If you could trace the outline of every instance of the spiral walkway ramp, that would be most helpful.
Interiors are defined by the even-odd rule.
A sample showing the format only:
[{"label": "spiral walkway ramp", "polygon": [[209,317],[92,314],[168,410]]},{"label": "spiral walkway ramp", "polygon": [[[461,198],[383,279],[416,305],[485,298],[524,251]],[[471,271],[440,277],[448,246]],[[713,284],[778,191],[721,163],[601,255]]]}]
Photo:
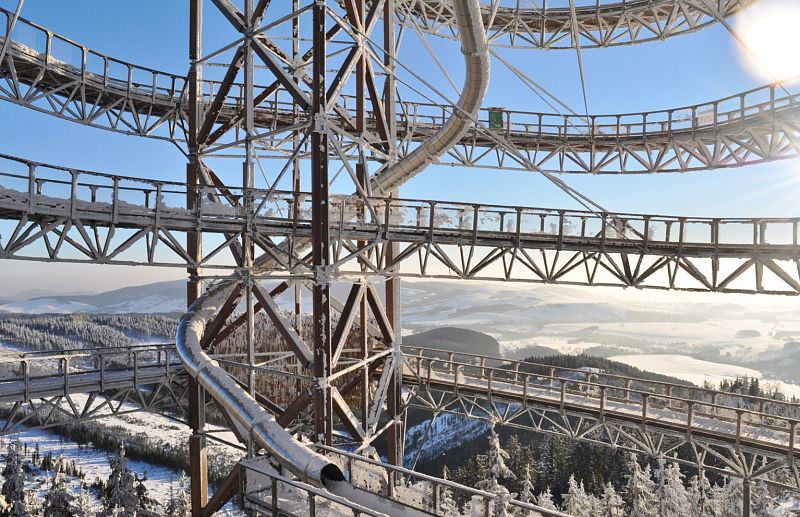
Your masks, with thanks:
[{"label": "spiral walkway ramp", "polygon": [[[494,512],[499,496],[405,469],[404,413],[414,407],[438,416],[453,414],[653,456],[691,450],[678,461],[710,471],[800,490],[796,447],[800,405],[709,390],[418,347],[401,339],[400,278],[421,277],[793,296],[800,294],[800,218],[714,218],[610,212],[588,202],[585,210],[492,205],[400,197],[397,189],[435,163],[538,173],[643,174],[730,168],[796,157],[800,140],[800,105],[785,83],[772,84],[706,103],[654,112],[584,115],[483,108],[494,48],[573,49],[627,45],[694,32],[745,10],[752,0],[641,0],[523,8],[498,0],[355,0],[273,3],[267,0],[190,0],[189,74],[168,73],[109,57],[27,20],[19,12],[0,9],[0,100],[94,128],[174,143],[189,159],[187,181],[167,181],[164,175],[124,176],[58,166],[8,154],[0,154],[0,218],[12,229],[0,243],[0,259],[181,268],[188,269],[187,308],[173,346],[1,358],[0,401],[13,404],[2,434],[22,425],[51,425],[41,408],[70,420],[102,417],[112,401],[138,397],[141,407],[185,418],[191,427],[192,516],[212,515],[238,493],[247,509],[259,513],[315,512],[319,503],[344,515],[440,515],[439,496],[443,487],[483,503],[487,517]],[[401,77],[397,30],[458,42],[465,77],[457,98],[402,94],[417,91]],[[209,499],[207,480],[207,400],[215,401],[247,455]],[[204,54],[204,8],[220,15],[231,42]],[[242,158],[242,183],[226,181],[210,164],[213,157]],[[335,167],[352,180],[352,196],[331,193]],[[266,345],[256,337],[257,315],[263,312],[275,334]],[[257,186],[255,175],[268,159],[275,182]],[[300,292],[310,291],[312,312],[304,322]],[[515,501],[511,505],[548,516],[561,514]],[[780,469],[789,472],[789,483],[778,484],[767,476]],[[294,292],[294,315],[278,298]],[[388,444],[384,462],[375,453],[379,441]],[[265,389],[265,379],[284,385],[282,392]],[[344,284],[346,297],[338,299],[332,283]],[[284,175],[292,179],[291,190],[277,188]],[[82,410],[72,397],[89,392]],[[107,357],[125,356],[107,372]]]}]

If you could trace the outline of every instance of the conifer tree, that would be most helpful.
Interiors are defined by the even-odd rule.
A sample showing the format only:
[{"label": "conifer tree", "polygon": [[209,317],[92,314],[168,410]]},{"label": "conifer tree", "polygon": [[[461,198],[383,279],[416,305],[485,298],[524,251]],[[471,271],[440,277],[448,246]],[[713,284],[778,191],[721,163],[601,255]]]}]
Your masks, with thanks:
[{"label": "conifer tree", "polygon": [[605,485],[600,506],[600,514],[603,517],[622,517],[624,514],[624,502],[621,496],[616,491],[612,484],[610,482]]},{"label": "conifer tree", "polygon": [[525,471],[520,498],[522,502],[530,503],[534,503],[534,495],[533,491],[534,487],[533,483],[531,479],[531,472],[530,465],[526,465]]},{"label": "conifer tree", "polygon": [[[453,498],[451,490],[446,486],[440,486],[439,503],[439,512],[443,515],[450,515],[454,516],[459,514],[458,506]],[[449,480],[449,470],[445,464],[442,474],[442,479]]]},{"label": "conifer tree", "polygon": [[673,462],[667,463],[663,455],[658,458],[658,468],[656,472],[657,484],[657,493],[659,512],[659,516],[663,517],[668,516],[679,516],[684,515],[690,510],[691,504],[685,487],[683,483],[683,475],[680,471],[678,465]]},{"label": "conifer tree", "polygon": [[56,463],[56,467],[50,487],[45,497],[44,506],[44,517],[67,517],[71,515],[71,508],[74,496],[68,491],[62,470],[62,466],[63,462],[59,459]]},{"label": "conifer tree", "polygon": [[8,451],[5,458],[6,463],[1,475],[5,480],[0,491],[11,508],[10,513],[15,517],[25,517],[30,514],[25,496],[25,476],[22,461],[22,447],[19,441],[14,441],[9,444]]},{"label": "conifer tree", "polygon": [[88,491],[85,483],[81,482],[78,497],[74,499],[73,504],[70,510],[72,516],[77,517],[92,517],[95,513],[92,506]]},{"label": "conifer tree", "polygon": [[592,494],[586,494],[582,480],[579,484],[573,475],[571,475],[568,484],[568,492],[563,494],[565,511],[571,515],[578,517],[594,517],[594,503]]},{"label": "conifer tree", "polygon": [[642,469],[639,465],[634,455],[631,455],[629,466],[630,471],[625,489],[625,493],[624,498],[630,509],[629,517],[654,517],[657,515],[658,505],[655,494],[656,490],[655,482],[652,479],[649,465]]},{"label": "conifer tree", "polygon": [[508,514],[508,502],[512,497],[508,490],[498,481],[502,478],[507,478],[514,479],[516,475],[507,467],[506,462],[509,458],[508,453],[501,447],[499,438],[495,430],[495,422],[491,420],[490,424],[489,447],[486,456],[486,466],[485,477],[476,486],[481,489],[496,494],[495,515],[498,517],[506,517]]},{"label": "conifer tree", "polygon": [[710,517],[714,515],[713,502],[713,495],[712,488],[707,478],[702,474],[693,476],[690,480],[687,492],[689,503],[689,515],[699,517]]},{"label": "conifer tree", "polygon": [[541,492],[536,499],[536,504],[544,509],[556,511],[558,510],[558,507],[555,505],[550,489],[546,487],[545,491]]},{"label": "conifer tree", "polygon": [[122,517],[134,517],[139,504],[139,498],[137,492],[137,481],[134,475],[129,469],[124,447],[122,444],[117,457],[110,462],[111,472],[104,488],[103,499],[104,508],[106,515],[114,515]]}]

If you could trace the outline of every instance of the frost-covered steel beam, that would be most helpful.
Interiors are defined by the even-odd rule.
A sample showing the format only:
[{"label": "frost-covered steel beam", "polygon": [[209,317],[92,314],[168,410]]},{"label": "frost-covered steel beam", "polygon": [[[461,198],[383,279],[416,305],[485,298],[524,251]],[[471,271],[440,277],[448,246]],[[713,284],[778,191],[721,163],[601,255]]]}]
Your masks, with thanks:
[{"label": "frost-covered steel beam", "polygon": [[[606,174],[664,172],[721,169],[795,157],[800,153],[799,97],[785,95],[781,85],[768,85],[709,102],[644,113],[597,114],[587,116],[502,110],[503,128],[489,129],[489,109],[476,112],[481,127],[473,126],[460,138],[459,144],[432,161],[460,166],[528,170],[513,154],[520,151],[539,169],[555,172]],[[86,125],[128,134],[179,141],[185,139],[188,128],[187,78],[130,63],[97,53],[21,18],[18,22],[28,30],[40,33],[45,44],[37,49],[13,41],[0,68],[0,99]],[[413,153],[446,123],[448,107],[433,104],[398,102],[400,117],[395,121],[400,157]],[[208,111],[207,121],[218,120],[218,125],[207,138],[208,127],[200,134],[207,142],[216,142],[226,133],[243,122],[244,85],[204,81],[204,88],[218,93],[214,98],[204,99],[202,109]],[[258,127],[291,127],[296,121],[291,104],[267,99],[281,87],[277,80],[255,96],[254,124]],[[378,135],[372,143],[378,152],[385,146],[391,117],[373,100],[367,119],[368,133]],[[50,54],[53,41],[73,48],[82,60],[67,63]],[[334,119],[345,128],[356,114],[338,105]],[[269,156],[284,158],[293,151],[280,146],[263,151]],[[369,65],[366,76],[371,98],[377,94]],[[12,19],[13,13],[0,9],[0,18]],[[342,141],[339,146],[347,153],[353,143]],[[92,65],[96,57],[103,66]],[[308,148],[300,156],[308,158]],[[218,95],[232,87],[226,96]],[[299,120],[309,122],[304,114]]]},{"label": "frost-covered steel beam", "polygon": [[[376,215],[361,221],[356,215],[365,201],[359,196],[331,197],[332,276],[380,274],[644,288],[799,295],[800,218],[704,218],[620,213],[598,214],[587,211],[402,199],[370,199]],[[185,203],[186,183],[159,182],[60,168],[11,158],[24,173],[0,173],[0,182],[9,187],[0,191],[0,219],[4,227],[0,258],[39,261],[202,268],[218,274],[239,267],[230,245],[247,222],[235,208],[205,203],[200,210]],[[313,269],[309,256],[285,252],[284,244],[291,241],[299,251],[311,235],[309,196],[278,191],[252,220],[255,242],[268,252],[272,267],[255,273],[259,276],[281,276],[280,269],[291,263],[292,274],[310,281]],[[196,257],[183,241],[200,227],[207,243],[204,257]],[[395,242],[396,254],[388,253],[386,241]],[[64,197],[63,185],[69,185],[75,196]],[[253,192],[254,203],[259,204],[263,192]],[[152,202],[161,197],[170,204]],[[402,273],[391,271],[402,264]]]},{"label": "frost-covered steel beam", "polygon": [[[682,463],[748,479],[764,477],[771,471],[790,465],[800,457],[797,447],[797,404],[723,392],[715,390],[552,366],[410,346],[404,348],[405,364],[403,369],[404,383],[414,393],[410,406],[430,411],[435,415],[447,413],[483,420],[494,420],[504,426],[557,435],[630,451],[653,457],[670,454],[678,450],[691,451],[693,459],[679,458]],[[792,486],[797,491],[800,483]]]},{"label": "frost-covered steel beam", "polygon": [[[489,39],[494,46],[549,49],[573,49],[579,44],[581,48],[611,47],[664,39],[701,30],[737,13],[752,4],[756,0],[628,0],[624,1],[600,0],[589,5],[576,5],[574,17],[569,7],[549,7],[545,1],[542,6],[536,2],[513,6],[503,0],[483,0],[481,12]],[[443,37],[457,37],[458,27],[453,7],[445,0],[398,0],[398,12],[404,23]],[[576,33],[579,41],[573,40]]]},{"label": "frost-covered steel beam", "polygon": [[25,353],[3,359],[3,373],[0,377],[0,401],[8,405],[3,411],[3,422],[0,428],[0,436],[15,433],[21,429],[44,428],[142,411],[167,412],[185,419],[186,374],[173,346],[168,344],[140,346],[84,349],[71,351]]}]

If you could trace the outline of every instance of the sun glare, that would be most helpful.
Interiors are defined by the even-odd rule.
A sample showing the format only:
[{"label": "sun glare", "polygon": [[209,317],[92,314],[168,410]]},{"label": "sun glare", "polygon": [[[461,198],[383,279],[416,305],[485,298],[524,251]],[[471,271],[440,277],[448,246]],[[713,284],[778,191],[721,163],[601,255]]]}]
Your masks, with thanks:
[{"label": "sun glare", "polygon": [[743,10],[736,20],[735,29],[749,50],[741,49],[741,59],[752,73],[768,80],[785,80],[800,75],[800,4],[797,0],[765,0]]}]

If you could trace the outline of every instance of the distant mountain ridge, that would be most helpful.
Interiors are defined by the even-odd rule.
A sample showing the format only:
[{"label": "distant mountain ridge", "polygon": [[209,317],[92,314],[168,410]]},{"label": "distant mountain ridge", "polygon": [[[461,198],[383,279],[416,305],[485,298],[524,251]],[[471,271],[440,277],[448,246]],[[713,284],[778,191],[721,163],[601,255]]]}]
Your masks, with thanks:
[{"label": "distant mountain ridge", "polygon": [[496,357],[500,357],[500,344],[494,337],[478,331],[457,327],[442,327],[404,337],[404,344],[413,346],[415,345],[458,352]]},{"label": "distant mountain ridge", "polygon": [[116,314],[125,313],[158,313],[181,312],[185,309],[185,280],[176,280],[122,288],[96,294],[80,295],[67,295],[37,296],[26,300],[10,301],[0,304],[0,311],[27,313],[70,313],[79,312]]}]

